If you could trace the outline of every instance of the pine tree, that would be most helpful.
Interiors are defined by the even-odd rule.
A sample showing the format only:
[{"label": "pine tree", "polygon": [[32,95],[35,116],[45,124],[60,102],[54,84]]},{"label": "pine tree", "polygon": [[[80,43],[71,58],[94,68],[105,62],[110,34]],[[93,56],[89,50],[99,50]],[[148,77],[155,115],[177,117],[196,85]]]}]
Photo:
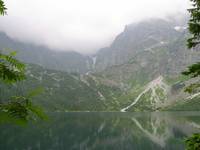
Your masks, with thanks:
[{"label": "pine tree", "polygon": [[189,30],[192,36],[188,39],[188,44],[187,42],[188,48],[192,48],[198,46],[196,45],[200,44],[200,0],[191,0],[193,6],[190,10],[189,8],[188,10],[190,14],[190,19],[188,25],[189,23]]},{"label": "pine tree", "polygon": [[[193,7],[189,9],[188,10],[190,14],[190,19],[188,23],[189,27],[190,36],[191,36],[187,41],[187,45],[189,49],[193,48],[197,48],[200,43],[200,0],[189,0],[193,3],[192,4]],[[192,78],[195,78],[200,76],[200,62],[197,63],[192,65],[188,67],[188,70],[183,72],[182,74],[189,76]],[[192,93],[197,91],[200,87],[200,84],[198,83],[194,83],[196,84],[192,84],[186,88],[186,92]]]}]

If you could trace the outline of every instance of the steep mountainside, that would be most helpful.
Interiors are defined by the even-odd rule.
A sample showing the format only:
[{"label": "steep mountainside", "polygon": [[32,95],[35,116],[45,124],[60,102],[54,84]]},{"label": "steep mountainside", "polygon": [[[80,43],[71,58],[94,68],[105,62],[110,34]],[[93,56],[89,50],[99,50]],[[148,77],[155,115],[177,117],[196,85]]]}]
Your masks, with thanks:
[{"label": "steep mountainside", "polygon": [[157,19],[152,19],[150,20],[144,21],[136,24],[132,24],[125,27],[124,32],[118,35],[110,47],[106,48],[103,49],[98,52],[96,56],[96,66],[97,70],[102,69],[100,70],[107,68],[108,66],[119,65],[125,63],[129,60],[136,55],[137,55],[143,51],[151,51],[151,49],[165,46],[172,42],[181,36],[183,36],[186,31],[186,22],[184,18],[180,21],[167,20]]},{"label": "steep mountainside", "polygon": [[184,21],[180,23],[162,20],[153,20],[126,27],[124,32],[118,36],[110,47],[99,52],[96,56],[96,64],[95,64],[98,74],[107,79],[120,83],[121,87],[125,92],[118,100],[122,107],[121,111],[130,111],[157,110],[170,105],[174,105],[177,101],[183,100],[187,95],[183,92],[185,85],[186,77],[181,76],[181,72],[186,69],[187,66],[200,60],[200,53],[198,49],[192,50],[188,50],[186,46],[186,40],[188,36],[186,25]]},{"label": "steep mountainside", "polygon": [[10,38],[3,33],[0,33],[0,49],[9,49],[17,51],[18,53],[17,57],[21,60],[27,63],[31,63],[40,65],[49,69],[59,70],[64,71],[70,72],[85,73],[92,68],[90,66],[92,60],[87,56],[84,56],[76,52],[70,51],[72,52],[67,52],[55,50],[52,50],[42,46],[38,46],[31,44],[18,42]]}]

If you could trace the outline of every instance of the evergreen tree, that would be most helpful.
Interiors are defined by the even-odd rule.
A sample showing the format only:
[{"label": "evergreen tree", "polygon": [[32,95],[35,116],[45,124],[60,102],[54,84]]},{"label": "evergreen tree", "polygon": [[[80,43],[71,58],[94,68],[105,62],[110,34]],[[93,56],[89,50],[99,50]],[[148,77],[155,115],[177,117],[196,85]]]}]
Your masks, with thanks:
[{"label": "evergreen tree", "polygon": [[[200,0],[189,0],[193,3],[192,4],[193,7],[189,9],[188,10],[190,14],[190,19],[188,24],[189,26],[189,31],[191,36],[192,37],[188,38],[187,43],[188,48],[199,48],[198,46],[200,43]],[[200,73],[200,62],[199,62],[190,66],[189,66],[187,71],[183,72],[183,74],[192,77],[190,78],[194,78],[199,77]],[[193,93],[200,89],[200,84],[198,83],[194,83],[196,84],[192,84],[186,88],[186,92]]]},{"label": "evergreen tree", "polygon": [[[188,48],[196,48],[200,43],[200,0],[189,0],[192,2],[193,6],[193,8],[189,9],[188,10],[190,14],[190,19],[188,24],[189,26],[189,30],[191,34],[191,37],[187,40],[187,44]],[[199,150],[200,144],[200,134],[194,134],[194,135],[186,139],[185,144],[186,142],[186,150]],[[187,71],[183,72],[184,75],[187,75],[191,77],[191,78],[195,78],[200,76],[200,62],[197,63],[190,66],[189,66]],[[192,84],[186,88],[185,92],[193,93],[198,92],[200,89],[200,83],[197,82],[197,83]]]},{"label": "evergreen tree", "polygon": [[188,44],[187,42],[188,48],[192,48],[198,46],[196,45],[200,44],[200,0],[191,0],[193,6],[190,10],[189,8],[188,10],[190,14],[190,19],[188,25],[189,23],[189,30],[192,36],[188,39]]}]

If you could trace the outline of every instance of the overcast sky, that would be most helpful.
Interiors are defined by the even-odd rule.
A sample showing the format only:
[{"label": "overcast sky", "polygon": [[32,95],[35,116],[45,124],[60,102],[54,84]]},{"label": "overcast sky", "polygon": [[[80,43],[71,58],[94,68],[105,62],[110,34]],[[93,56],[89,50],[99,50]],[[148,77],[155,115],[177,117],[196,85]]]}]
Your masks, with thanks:
[{"label": "overcast sky", "polygon": [[5,0],[8,11],[8,15],[0,18],[0,30],[6,32],[7,35],[18,40],[32,43],[40,45],[44,45],[57,50],[74,50],[83,53],[91,53],[102,47],[108,46],[117,34],[123,31],[125,25],[142,20],[149,17],[163,17],[175,13],[184,13],[189,5],[189,0]]}]

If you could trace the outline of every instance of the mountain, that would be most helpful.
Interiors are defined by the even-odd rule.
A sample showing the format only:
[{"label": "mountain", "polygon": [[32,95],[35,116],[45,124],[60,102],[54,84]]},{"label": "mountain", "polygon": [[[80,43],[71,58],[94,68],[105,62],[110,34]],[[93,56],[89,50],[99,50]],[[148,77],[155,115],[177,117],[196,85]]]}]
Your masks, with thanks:
[{"label": "mountain", "polygon": [[114,41],[109,48],[104,49],[98,52],[96,56],[96,62],[95,66],[97,74],[101,74],[101,76],[105,78],[121,84],[121,87],[125,92],[117,99],[121,106],[121,111],[142,111],[146,110],[151,111],[157,110],[174,105],[178,102],[182,102],[188,95],[183,91],[186,85],[187,77],[181,76],[181,72],[185,70],[190,65],[200,60],[200,53],[198,49],[188,50],[186,46],[186,41],[189,35],[185,21],[176,22],[159,19],[154,19],[149,21],[149,20],[136,24],[131,25],[126,27],[123,33],[120,34]]},{"label": "mountain", "polygon": [[17,54],[17,58],[27,63],[37,64],[49,69],[59,70],[69,72],[85,73],[87,72],[91,69],[90,66],[92,60],[87,56],[84,56],[76,52],[72,51],[66,52],[64,51],[52,50],[46,47],[33,45],[33,44],[19,42],[10,38],[5,34],[4,33],[0,33],[0,49],[8,49],[13,50],[18,52]]},{"label": "mountain", "polygon": [[44,87],[45,91],[43,94],[35,98],[34,101],[40,104],[49,110],[84,111],[145,111],[168,110],[190,110],[194,107],[195,111],[200,105],[198,102],[199,94],[195,93],[191,95],[185,93],[184,89],[190,82],[187,77],[181,75],[181,73],[188,66],[200,60],[200,52],[198,49],[188,50],[186,46],[186,41],[189,35],[187,29],[186,18],[175,20],[171,19],[152,19],[133,24],[126,26],[123,32],[119,34],[110,46],[102,49],[92,56],[86,56],[73,52],[55,52],[43,47],[34,46],[29,44],[24,44],[14,41],[0,33],[0,41],[2,47],[8,47],[14,49],[18,49],[18,58],[28,63],[34,63],[28,66],[27,73],[27,80],[12,87],[6,87],[2,85],[1,97],[7,96],[11,93],[15,95],[20,93],[24,94],[35,87]]},{"label": "mountain", "polygon": [[113,42],[110,47],[102,49],[97,53],[96,58],[96,66],[97,70],[107,68],[108,66],[119,65],[125,63],[131,59],[136,55],[144,51],[151,51],[151,48],[152,49],[165,46],[172,42],[178,38],[184,35],[186,27],[186,23],[185,19],[180,20],[182,21],[176,22],[172,20],[169,21],[160,19],[150,19],[152,20],[148,20],[138,23],[136,23],[126,26],[123,32],[117,36]]}]

